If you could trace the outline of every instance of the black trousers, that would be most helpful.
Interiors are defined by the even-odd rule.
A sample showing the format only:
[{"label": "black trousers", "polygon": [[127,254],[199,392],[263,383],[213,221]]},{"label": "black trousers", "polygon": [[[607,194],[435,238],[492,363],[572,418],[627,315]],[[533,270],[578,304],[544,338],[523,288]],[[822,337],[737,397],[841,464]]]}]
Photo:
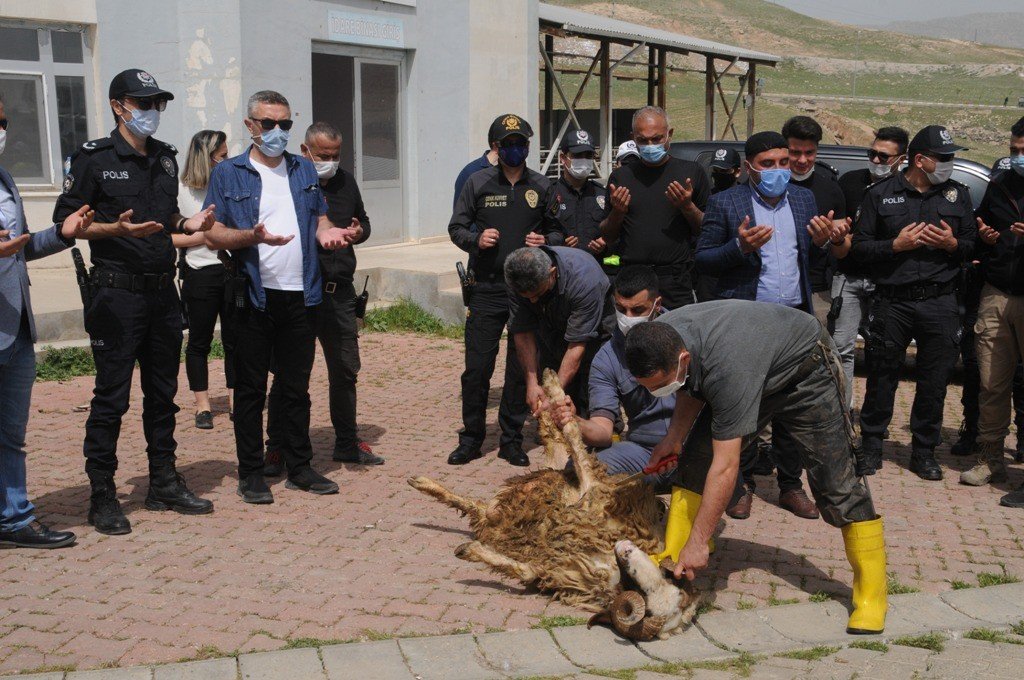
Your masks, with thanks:
[{"label": "black trousers", "polygon": [[122,419],[129,406],[129,399],[135,363],[139,364],[143,397],[143,427],[151,471],[174,464],[176,447],[174,436],[176,414],[179,410],[175,403],[182,338],[180,303],[173,285],[156,291],[136,292],[111,288],[95,288],[93,300],[85,311],[85,326],[90,338],[96,369],[95,385],[88,418],[83,450],[86,460],[85,469],[90,478],[114,475],[118,465],[116,454]]},{"label": "black trousers", "polygon": [[[826,360],[835,362],[832,371],[824,360],[817,365],[809,375],[761,401],[758,423],[759,430],[772,423],[774,436],[783,435],[807,471],[809,487],[823,519],[832,526],[840,527],[853,522],[873,520],[877,517],[868,488],[856,477],[851,444],[845,426],[845,393],[840,389],[834,377],[843,371],[837,354]],[[711,426],[712,410],[705,409],[698,421],[677,467],[677,485],[702,495],[713,457]],[[730,505],[737,500],[740,491],[737,487]],[[821,353],[820,346],[813,351]]]},{"label": "black trousers", "polygon": [[[472,287],[465,328],[465,369],[461,377],[463,430],[459,434],[460,444],[478,447],[482,445],[486,434],[486,413],[490,384],[501,343],[501,336],[509,320],[508,292],[504,283],[487,283],[481,282]],[[521,444],[523,426],[529,413],[526,403],[524,376],[518,360],[511,335],[507,342],[504,384],[497,418],[501,430],[500,445]]]},{"label": "black trousers", "polygon": [[775,468],[780,494],[791,490],[803,488],[801,477],[803,466],[792,439],[784,426],[777,430],[772,422],[770,453],[759,450],[760,437],[753,439],[741,452],[740,468],[744,482],[751,490],[757,489],[753,471],[758,468],[758,456],[770,455],[770,462]]},{"label": "black trousers", "polygon": [[[980,375],[975,346],[975,336],[974,327],[977,320],[981,290],[984,282],[978,274],[974,273],[970,278],[964,296],[964,311],[960,352],[963,368],[963,385],[961,401],[963,409],[963,421],[967,431],[977,432],[979,413]],[[1018,428],[1024,427],[1024,366],[1018,362],[1013,381],[1013,396],[1014,420]]]},{"label": "black trousers", "polygon": [[659,267],[654,268],[658,277],[659,293],[662,298],[662,304],[665,309],[672,310],[695,303],[694,291],[692,280],[693,267],[692,262],[686,265]]},{"label": "black trousers", "polygon": [[182,298],[188,311],[189,333],[185,351],[185,362],[190,391],[201,392],[209,390],[208,367],[207,363],[216,323],[219,316],[221,325],[221,337],[225,352],[224,368],[227,388],[233,390],[235,381],[234,352],[236,335],[235,328],[235,308],[232,300],[228,299],[225,289],[225,267],[218,264],[196,269],[185,267],[182,280]]},{"label": "black trousers", "polygon": [[263,412],[266,401],[268,377],[272,359],[275,367],[275,388],[279,388],[279,396],[271,406],[268,419],[279,424],[279,433],[275,435],[289,474],[309,465],[312,458],[312,448],[309,435],[310,415],[309,384],[315,350],[316,307],[305,307],[304,294],[300,291],[281,291],[266,289],[266,310],[248,309],[240,312],[238,330],[240,341],[236,349],[236,380],[234,414],[234,427],[240,479],[263,471]]},{"label": "black trousers", "polygon": [[[355,314],[355,294],[353,285],[350,281],[347,285],[339,284],[333,294],[325,292],[322,304],[317,309],[316,334],[324,353],[328,371],[330,416],[335,433],[335,451],[347,453],[355,452],[358,442],[356,417],[357,411],[356,388],[357,377],[361,367],[358,342],[358,329]],[[281,389],[276,366],[272,366],[275,376],[269,395],[267,430],[267,450],[280,450],[281,433],[283,429],[280,417],[283,413],[281,406]]]},{"label": "black trousers", "polygon": [[872,302],[869,314],[866,360],[868,374],[866,392],[860,416],[861,433],[864,439],[880,440],[891,420],[900,371],[911,339],[917,342],[916,369],[916,390],[911,412],[912,447],[914,451],[932,451],[940,444],[944,403],[949,379],[960,349],[961,326],[956,294],[950,293],[921,301],[900,301],[877,297]]}]

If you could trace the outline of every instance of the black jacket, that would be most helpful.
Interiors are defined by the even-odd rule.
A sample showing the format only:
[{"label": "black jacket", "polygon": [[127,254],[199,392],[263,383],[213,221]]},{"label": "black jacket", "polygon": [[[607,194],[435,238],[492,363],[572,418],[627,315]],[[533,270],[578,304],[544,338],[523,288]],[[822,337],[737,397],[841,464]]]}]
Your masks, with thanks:
[{"label": "black jacket", "polygon": [[985,281],[1007,294],[1014,295],[1024,295],[1024,237],[1011,233],[1010,228],[1013,223],[1024,222],[1024,178],[1013,171],[1006,171],[995,175],[991,181],[976,214],[989,226],[1001,233],[995,245],[986,245],[979,236],[977,252]]}]

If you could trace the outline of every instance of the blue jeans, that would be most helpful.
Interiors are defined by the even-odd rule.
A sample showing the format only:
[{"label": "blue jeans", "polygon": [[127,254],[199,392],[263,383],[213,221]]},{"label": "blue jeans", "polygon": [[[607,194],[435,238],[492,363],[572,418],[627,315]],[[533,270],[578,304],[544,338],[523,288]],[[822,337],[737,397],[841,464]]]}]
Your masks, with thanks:
[{"label": "blue jeans", "polygon": [[835,322],[833,338],[842,362],[846,379],[846,402],[849,409],[853,409],[853,397],[855,346],[857,336],[861,326],[866,326],[871,297],[875,288],[874,284],[870,279],[857,277],[847,277],[838,273],[833,280],[832,297],[842,297],[843,301],[839,315]]},{"label": "blue jeans", "polygon": [[34,507],[27,497],[25,437],[30,408],[31,393],[36,374],[35,355],[27,321],[23,318],[21,328],[17,337],[12,345],[0,351],[0,531],[15,531],[24,527],[34,520]]},{"label": "blue jeans", "polygon": [[[614,443],[609,447],[595,452],[597,459],[605,465],[609,474],[633,474],[641,472],[648,463],[654,446],[660,441],[660,436],[652,439],[641,436],[638,441],[625,440]],[[675,470],[672,468],[664,472],[645,476],[643,480],[655,489],[655,493],[667,493],[671,490],[672,480]]]}]

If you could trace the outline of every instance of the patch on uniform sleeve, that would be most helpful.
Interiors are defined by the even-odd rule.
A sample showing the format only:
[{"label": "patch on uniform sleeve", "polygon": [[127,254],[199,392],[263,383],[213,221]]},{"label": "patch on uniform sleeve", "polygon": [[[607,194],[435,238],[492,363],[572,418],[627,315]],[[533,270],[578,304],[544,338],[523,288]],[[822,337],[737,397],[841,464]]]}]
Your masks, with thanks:
[{"label": "patch on uniform sleeve", "polygon": [[65,177],[62,188],[63,192],[66,193],[70,192],[74,185],[75,179],[73,175],[69,173]]},{"label": "patch on uniform sleeve", "polygon": [[177,173],[173,160],[169,157],[163,155],[160,159],[161,164],[163,168],[167,173],[170,177],[175,178]]},{"label": "patch on uniform sleeve", "polygon": [[595,197],[598,206],[603,210],[606,204],[606,197],[603,195],[598,195]]},{"label": "patch on uniform sleeve", "polygon": [[536,190],[531,189],[525,192],[525,197],[526,201],[530,208],[536,208],[539,200],[539,196]]},{"label": "patch on uniform sleeve", "polygon": [[82,145],[82,148],[88,150],[93,150],[97,148],[96,142],[94,141],[88,141]]},{"label": "patch on uniform sleeve", "polygon": [[943,194],[947,201],[951,203],[955,203],[957,201],[959,193],[957,189],[951,187],[946,190]]}]

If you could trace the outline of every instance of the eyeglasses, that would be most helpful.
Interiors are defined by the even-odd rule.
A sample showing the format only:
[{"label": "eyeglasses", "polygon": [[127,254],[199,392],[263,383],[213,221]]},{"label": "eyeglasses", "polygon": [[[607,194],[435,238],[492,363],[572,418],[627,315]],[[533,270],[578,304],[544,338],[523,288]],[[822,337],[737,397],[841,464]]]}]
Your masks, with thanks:
[{"label": "eyeglasses", "polygon": [[8,119],[4,118],[0,118],[0,129],[4,130],[5,132],[8,128]]},{"label": "eyeglasses", "polygon": [[289,131],[293,125],[293,121],[290,119],[277,120],[268,118],[259,119],[255,118],[250,118],[253,122],[259,123],[263,131],[269,131],[279,126],[282,131]]},{"label": "eyeglasses", "polygon": [[[158,111],[161,112],[165,111],[167,104],[167,100],[162,98],[159,99],[149,98],[138,99],[134,98],[128,98],[133,102],[138,110],[144,111],[148,111],[154,108]],[[123,107],[126,102],[122,102]]]},{"label": "eyeglasses", "polygon": [[884,164],[888,164],[892,160],[901,156],[903,154],[892,155],[877,151],[873,149],[869,149],[867,153],[869,160],[877,160]]}]

